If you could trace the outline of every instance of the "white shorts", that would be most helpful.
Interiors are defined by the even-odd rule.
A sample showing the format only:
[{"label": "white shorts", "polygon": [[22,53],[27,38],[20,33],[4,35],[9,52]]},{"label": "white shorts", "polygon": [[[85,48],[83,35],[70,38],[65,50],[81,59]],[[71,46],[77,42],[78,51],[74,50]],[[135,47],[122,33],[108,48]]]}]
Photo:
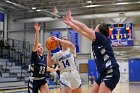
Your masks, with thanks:
[{"label": "white shorts", "polygon": [[79,71],[73,70],[71,71],[69,71],[61,73],[60,76],[61,88],[66,86],[71,88],[72,90],[78,88],[82,87],[81,86],[81,81],[80,76],[78,72]]}]

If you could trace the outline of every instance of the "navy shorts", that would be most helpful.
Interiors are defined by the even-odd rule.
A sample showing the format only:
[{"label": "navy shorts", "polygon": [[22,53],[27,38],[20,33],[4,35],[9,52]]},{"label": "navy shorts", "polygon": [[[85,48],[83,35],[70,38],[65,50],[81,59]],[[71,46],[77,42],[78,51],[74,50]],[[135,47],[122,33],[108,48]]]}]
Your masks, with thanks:
[{"label": "navy shorts", "polygon": [[107,87],[112,91],[113,91],[113,90],[116,86],[119,81],[120,77],[120,73],[119,68],[111,68],[107,70],[102,73],[100,73],[99,78],[96,79],[98,80],[95,81],[99,86],[103,81]]},{"label": "navy shorts", "polygon": [[40,90],[40,87],[45,84],[47,83],[46,78],[45,79],[37,80],[35,80],[29,79],[28,84],[28,93],[38,93],[38,90]]}]

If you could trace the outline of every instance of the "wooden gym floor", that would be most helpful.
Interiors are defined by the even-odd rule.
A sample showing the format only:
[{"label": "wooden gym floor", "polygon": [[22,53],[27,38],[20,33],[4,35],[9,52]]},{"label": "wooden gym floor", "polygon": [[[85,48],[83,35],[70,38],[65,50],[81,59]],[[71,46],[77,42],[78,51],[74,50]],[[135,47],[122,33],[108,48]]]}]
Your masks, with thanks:
[{"label": "wooden gym floor", "polygon": [[[112,93],[140,93],[140,83],[119,83],[115,89]],[[18,89],[16,90],[9,90],[1,91],[0,89],[0,93],[27,93],[27,89]],[[89,93],[90,87],[89,85],[84,85],[82,86],[83,92],[84,93]],[[55,89],[51,89],[51,91],[50,89],[51,93],[60,93],[60,92],[59,88]]]}]

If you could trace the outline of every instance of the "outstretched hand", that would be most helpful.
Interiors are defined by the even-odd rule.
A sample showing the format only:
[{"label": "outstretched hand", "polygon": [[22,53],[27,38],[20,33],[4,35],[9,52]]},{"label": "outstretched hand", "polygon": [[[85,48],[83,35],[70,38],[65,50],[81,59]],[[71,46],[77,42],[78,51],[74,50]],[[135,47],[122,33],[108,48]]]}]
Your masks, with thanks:
[{"label": "outstretched hand", "polygon": [[35,31],[38,31],[39,33],[41,26],[38,24],[40,23],[35,23],[34,26]]},{"label": "outstretched hand", "polygon": [[72,20],[73,19],[71,10],[70,9],[67,11],[67,15],[66,15],[69,20]]},{"label": "outstretched hand", "polygon": [[65,23],[69,26],[71,26],[71,24],[73,24],[68,17],[67,15],[63,21]]},{"label": "outstretched hand", "polygon": [[71,21],[73,18],[71,15],[72,14],[70,8],[67,12],[66,16],[63,21],[65,21],[63,22],[70,26],[73,24]]}]

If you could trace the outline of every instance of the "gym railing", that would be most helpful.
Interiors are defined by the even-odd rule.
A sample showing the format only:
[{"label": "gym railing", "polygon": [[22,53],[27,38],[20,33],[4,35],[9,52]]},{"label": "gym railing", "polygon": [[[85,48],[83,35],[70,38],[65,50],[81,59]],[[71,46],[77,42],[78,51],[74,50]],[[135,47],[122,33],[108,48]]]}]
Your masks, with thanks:
[{"label": "gym railing", "polygon": [[[21,75],[26,73],[23,72],[23,68],[24,70],[28,70],[28,66],[30,61],[30,56],[31,50],[33,45],[28,42],[18,40],[12,39],[7,39],[9,40],[5,41],[3,46],[2,47],[2,51],[0,51],[2,55],[0,56],[3,58],[9,59],[6,61],[5,71],[6,73],[7,67],[8,66],[13,66],[12,63],[16,63],[14,64],[19,65],[21,66],[21,73],[20,80],[24,77]],[[8,65],[8,62],[11,62],[11,65]]]},{"label": "gym railing", "polygon": [[[6,61],[5,73],[7,71],[7,67],[9,66],[12,67],[14,62],[15,64],[21,66],[21,73],[19,78],[20,78],[21,81],[24,77],[23,74],[27,74],[29,73],[24,73],[23,69],[24,70],[28,71],[28,66],[30,63],[30,58],[32,50],[33,44],[31,44],[28,42],[18,40],[12,39],[8,39],[8,40],[4,42],[3,51],[3,58],[9,59]],[[8,62],[11,62],[10,66],[9,64],[8,66]],[[44,54],[47,54],[45,50]]]}]

